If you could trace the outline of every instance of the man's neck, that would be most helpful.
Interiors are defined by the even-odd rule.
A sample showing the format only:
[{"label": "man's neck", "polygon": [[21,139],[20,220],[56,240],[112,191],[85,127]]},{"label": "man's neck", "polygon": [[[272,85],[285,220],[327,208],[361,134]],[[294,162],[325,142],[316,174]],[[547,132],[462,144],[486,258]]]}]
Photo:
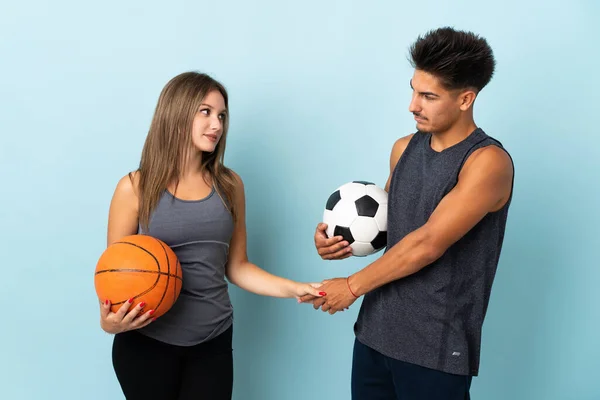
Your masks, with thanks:
[{"label": "man's neck", "polygon": [[469,120],[462,124],[456,124],[446,131],[437,133],[432,133],[431,142],[431,148],[436,151],[440,152],[459,143],[468,137],[477,127],[473,120]]}]

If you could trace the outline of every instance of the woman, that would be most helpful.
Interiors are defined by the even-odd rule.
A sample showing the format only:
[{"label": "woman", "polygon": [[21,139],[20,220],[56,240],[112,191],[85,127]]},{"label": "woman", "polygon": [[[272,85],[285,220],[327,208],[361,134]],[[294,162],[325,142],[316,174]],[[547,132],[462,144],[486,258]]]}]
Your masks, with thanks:
[{"label": "woman", "polygon": [[107,241],[109,245],[127,235],[139,233],[148,234],[166,242],[177,255],[183,269],[183,287],[179,298],[172,308],[159,319],[152,319],[152,310],[144,310],[144,303],[134,304],[125,303],[115,314],[110,311],[110,299],[101,299],[101,326],[107,332],[115,334],[113,345],[113,366],[126,399],[205,399],[231,399],[233,378],[232,343],[232,309],[225,277],[234,284],[256,294],[278,297],[324,296],[316,288],[318,284],[300,283],[272,275],[248,261],[246,249],[245,204],[243,183],[238,175],[223,165],[228,125],[228,97],[224,86],[205,74],[187,72],[173,78],[164,88],[160,96],[143,150],[138,170],[123,177],[118,183],[110,205]]}]

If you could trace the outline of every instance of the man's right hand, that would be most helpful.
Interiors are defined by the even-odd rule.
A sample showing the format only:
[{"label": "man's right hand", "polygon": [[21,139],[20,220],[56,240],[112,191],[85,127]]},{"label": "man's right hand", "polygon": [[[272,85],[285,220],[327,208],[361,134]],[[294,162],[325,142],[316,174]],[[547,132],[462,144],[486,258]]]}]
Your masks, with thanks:
[{"label": "man's right hand", "polygon": [[323,260],[340,260],[352,256],[352,249],[347,241],[343,240],[343,236],[336,236],[328,239],[326,232],[327,226],[325,223],[321,223],[317,226],[314,237],[314,240],[317,251]]}]

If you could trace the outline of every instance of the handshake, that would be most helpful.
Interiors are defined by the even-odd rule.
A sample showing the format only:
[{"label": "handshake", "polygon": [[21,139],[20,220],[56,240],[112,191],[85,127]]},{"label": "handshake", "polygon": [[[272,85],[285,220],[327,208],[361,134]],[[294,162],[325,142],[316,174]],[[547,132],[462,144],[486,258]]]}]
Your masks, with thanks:
[{"label": "handshake", "polygon": [[[336,278],[325,280],[319,284],[311,284],[311,287],[318,289],[319,297],[309,291],[301,296],[297,296],[299,303],[312,303],[315,310],[319,309],[332,315],[339,311],[343,311],[349,308],[354,302],[359,297],[355,287],[352,286],[352,277],[346,278]],[[317,226],[314,237],[315,244],[318,254],[325,260],[340,260],[352,256],[352,250],[348,242],[344,240],[341,236],[327,238],[326,231],[327,225],[322,223]]]}]

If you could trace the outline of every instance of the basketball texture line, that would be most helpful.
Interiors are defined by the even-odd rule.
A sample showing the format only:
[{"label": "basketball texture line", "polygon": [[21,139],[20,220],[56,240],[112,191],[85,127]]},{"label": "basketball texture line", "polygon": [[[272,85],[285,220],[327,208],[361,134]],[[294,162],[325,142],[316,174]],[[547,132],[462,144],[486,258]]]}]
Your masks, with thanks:
[{"label": "basketball texture line", "polygon": [[[169,284],[171,273],[171,267],[169,258],[166,249],[161,242],[157,240],[163,250],[165,257],[167,261],[167,281],[163,292],[159,302],[155,309],[155,311],[159,309],[166,295]],[[160,278],[160,274],[158,281],[157,279],[157,283]],[[159,269],[160,271],[160,267],[159,265]]]},{"label": "basketball texture line", "polygon": [[158,271],[153,271],[138,269],[133,269],[129,268],[131,269],[109,269],[97,271],[95,274],[96,275],[109,272],[135,272],[146,273],[157,274],[165,276],[169,276],[176,279],[182,280],[182,278],[174,274],[170,274],[166,272]]}]

